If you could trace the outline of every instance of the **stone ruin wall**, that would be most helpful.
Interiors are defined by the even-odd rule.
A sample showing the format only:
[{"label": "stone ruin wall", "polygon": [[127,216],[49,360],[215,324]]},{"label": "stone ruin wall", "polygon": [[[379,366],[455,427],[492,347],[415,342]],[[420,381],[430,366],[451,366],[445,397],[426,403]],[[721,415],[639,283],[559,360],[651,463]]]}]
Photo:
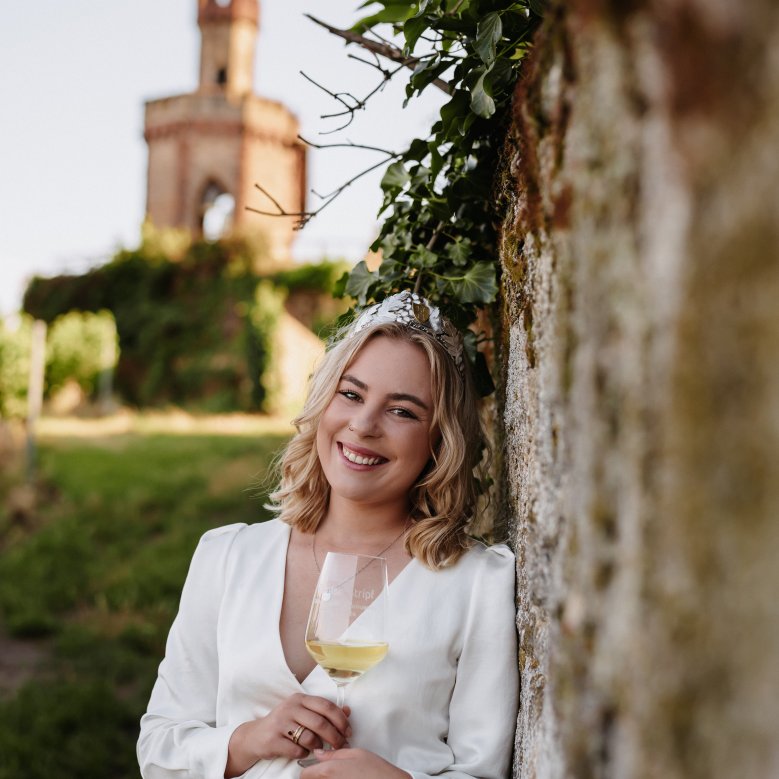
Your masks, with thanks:
[{"label": "stone ruin wall", "polygon": [[517,551],[521,689],[514,772],[516,778],[764,779],[779,775],[779,211],[779,6],[772,0],[670,0],[619,2],[575,0],[551,10],[516,94],[503,183],[508,205],[502,239],[502,371],[500,386],[503,516]]}]

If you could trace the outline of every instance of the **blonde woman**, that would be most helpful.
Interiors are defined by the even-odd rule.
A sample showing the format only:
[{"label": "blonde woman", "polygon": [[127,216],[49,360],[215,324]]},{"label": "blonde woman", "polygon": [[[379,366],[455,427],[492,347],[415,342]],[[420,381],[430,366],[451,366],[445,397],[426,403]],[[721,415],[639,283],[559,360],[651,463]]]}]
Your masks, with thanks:
[{"label": "blonde woman", "polygon": [[[486,547],[469,539],[466,530],[476,508],[476,468],[483,447],[476,401],[463,361],[462,342],[451,324],[424,298],[405,291],[365,310],[326,355],[312,379],[306,407],[295,421],[298,431],[282,456],[279,488],[271,495],[278,517],[264,524],[227,526],[206,533],[195,553],[146,715],[142,718],[138,754],[144,779],[217,779],[241,776],[270,779],[394,779],[433,777],[503,779],[507,774],[512,745],[518,690],[514,612],[514,559],[506,546]],[[328,550],[386,557],[390,583],[389,654],[350,689],[349,707],[337,708],[333,682],[308,654],[304,642],[306,622],[319,571]],[[320,761],[302,770],[296,761],[313,751]]]}]

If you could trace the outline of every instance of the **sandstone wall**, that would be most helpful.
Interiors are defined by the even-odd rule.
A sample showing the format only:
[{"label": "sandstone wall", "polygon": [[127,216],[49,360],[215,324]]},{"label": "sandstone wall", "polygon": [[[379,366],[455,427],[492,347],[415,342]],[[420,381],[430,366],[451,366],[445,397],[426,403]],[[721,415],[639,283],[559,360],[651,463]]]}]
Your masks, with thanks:
[{"label": "sandstone wall", "polygon": [[503,299],[503,503],[518,557],[521,699],[514,777],[641,777],[663,779],[765,779],[779,775],[779,208],[779,6],[772,0],[669,0],[618,2],[574,0],[551,11],[517,94],[505,176],[508,205],[502,243]]}]

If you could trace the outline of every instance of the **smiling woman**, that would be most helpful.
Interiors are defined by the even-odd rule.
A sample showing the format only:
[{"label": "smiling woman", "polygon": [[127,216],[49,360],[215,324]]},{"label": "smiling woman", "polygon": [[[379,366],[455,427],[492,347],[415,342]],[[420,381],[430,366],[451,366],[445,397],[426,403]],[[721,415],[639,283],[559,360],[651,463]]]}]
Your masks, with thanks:
[{"label": "smiling woman", "polygon": [[[400,293],[363,312],[328,352],[312,378],[307,405],[295,422],[298,432],[283,454],[279,487],[271,497],[279,519],[258,525],[233,525],[206,533],[195,554],[147,713],[143,718],[138,750],[143,777],[247,777],[319,779],[328,776],[383,779],[438,776],[499,778],[505,776],[512,745],[517,696],[513,556],[505,546],[486,547],[469,539],[467,528],[476,511],[476,474],[483,446],[475,395],[463,363],[461,339],[436,308],[414,293]],[[335,706],[335,685],[305,649],[306,622],[319,575],[328,552],[384,557],[389,578],[386,657],[351,686],[349,707]],[[297,761],[313,750],[319,760],[300,771]]]}]

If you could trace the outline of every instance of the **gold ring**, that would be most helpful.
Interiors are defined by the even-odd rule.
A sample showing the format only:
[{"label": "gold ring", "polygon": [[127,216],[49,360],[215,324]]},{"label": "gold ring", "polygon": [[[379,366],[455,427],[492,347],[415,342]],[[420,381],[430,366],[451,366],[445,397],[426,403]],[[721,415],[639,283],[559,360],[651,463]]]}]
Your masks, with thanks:
[{"label": "gold ring", "polygon": [[306,727],[300,724],[294,732],[288,730],[288,734],[290,737],[292,742],[297,745],[303,733],[306,729]]}]

